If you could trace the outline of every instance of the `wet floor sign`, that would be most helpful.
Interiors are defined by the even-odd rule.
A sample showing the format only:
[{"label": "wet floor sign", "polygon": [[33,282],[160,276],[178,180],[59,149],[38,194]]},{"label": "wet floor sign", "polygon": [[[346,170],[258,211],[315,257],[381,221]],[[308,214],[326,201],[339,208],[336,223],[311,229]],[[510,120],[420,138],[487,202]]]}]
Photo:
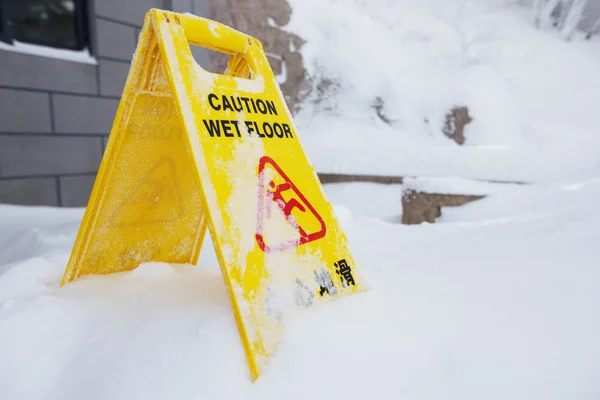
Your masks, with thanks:
[{"label": "wet floor sign", "polygon": [[[148,12],[92,194],[63,279],[63,285],[85,274],[103,274],[131,270],[145,261],[196,264],[207,228],[210,233],[230,299],[253,379],[258,377],[281,340],[285,322],[294,311],[365,289],[365,284],[349,251],[347,241],[300,144],[290,113],[259,41],[221,24],[197,17],[153,9]],[[189,48],[191,44],[230,54],[228,66],[224,74],[209,73],[196,63]]]}]

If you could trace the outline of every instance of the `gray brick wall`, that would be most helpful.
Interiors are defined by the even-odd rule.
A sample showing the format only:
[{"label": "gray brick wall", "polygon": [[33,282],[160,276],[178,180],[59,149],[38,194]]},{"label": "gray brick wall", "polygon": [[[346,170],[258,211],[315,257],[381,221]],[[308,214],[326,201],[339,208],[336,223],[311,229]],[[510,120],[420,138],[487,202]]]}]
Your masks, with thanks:
[{"label": "gray brick wall", "polygon": [[96,171],[101,159],[102,142],[100,137],[91,137],[72,135],[9,135],[0,135],[0,146],[2,153],[0,160],[0,176],[6,178],[30,176],[55,175],[78,173],[91,173]]},{"label": "gray brick wall", "polygon": [[0,199],[5,203],[32,205],[46,205],[55,206],[59,205],[57,190],[57,178],[51,177],[46,178],[34,178],[0,179]]},{"label": "gray brick wall", "polygon": [[130,63],[125,61],[117,61],[100,58],[99,63],[99,77],[100,83],[99,87],[100,95],[105,96],[117,97],[121,95],[126,80],[130,65]]},{"label": "gray brick wall", "polygon": [[[0,203],[63,206],[86,206],[104,150],[127,75],[145,13],[151,8],[171,9],[180,12],[190,12],[209,17],[209,0],[89,0],[89,23],[94,57],[98,60],[96,65],[0,50]],[[206,62],[207,53],[195,50],[196,58],[202,63]]]},{"label": "gray brick wall", "polygon": [[97,94],[97,78],[96,69],[94,65],[51,58],[0,50],[0,87],[31,89],[48,92],[52,91],[77,93],[93,95]]},{"label": "gray brick wall", "polygon": [[50,110],[50,94],[43,92],[34,92],[11,89],[0,89],[0,132],[7,132],[32,133],[39,132],[48,133],[52,132],[52,120]]},{"label": "gray brick wall", "polygon": [[76,96],[64,94],[52,94],[55,128],[57,132],[68,133],[95,134],[104,135],[108,133],[112,126],[112,121],[116,113],[119,101],[117,98],[90,97]]}]

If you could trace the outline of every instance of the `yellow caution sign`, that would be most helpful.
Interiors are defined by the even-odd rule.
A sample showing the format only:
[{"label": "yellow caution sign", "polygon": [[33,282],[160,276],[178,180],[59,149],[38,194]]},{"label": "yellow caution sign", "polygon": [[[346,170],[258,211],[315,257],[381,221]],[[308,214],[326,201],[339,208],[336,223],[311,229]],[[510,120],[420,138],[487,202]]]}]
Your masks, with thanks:
[{"label": "yellow caution sign", "polygon": [[[294,311],[366,289],[349,249],[347,241],[300,144],[290,113],[259,41],[224,25],[198,17],[152,9],[147,14],[100,169],[63,280],[63,285],[85,274],[102,274],[131,270],[145,261],[196,264],[208,226],[231,302],[253,379],[257,378],[280,342],[285,322]],[[189,44],[230,54],[226,74],[215,74],[202,69],[193,58]]]}]

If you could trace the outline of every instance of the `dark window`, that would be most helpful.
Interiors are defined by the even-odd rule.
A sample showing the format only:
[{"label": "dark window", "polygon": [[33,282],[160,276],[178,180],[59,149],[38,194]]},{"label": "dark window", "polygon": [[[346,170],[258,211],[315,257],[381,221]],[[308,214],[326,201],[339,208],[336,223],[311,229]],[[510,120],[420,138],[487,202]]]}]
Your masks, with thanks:
[{"label": "dark window", "polygon": [[6,34],[7,19],[5,18],[6,14],[3,9],[3,2],[6,0],[0,0],[0,40],[5,41],[9,40],[7,39],[9,38],[5,38]]},{"label": "dark window", "polygon": [[14,41],[65,49],[81,50],[89,46],[87,22],[87,0],[0,0],[0,40],[10,43]]}]

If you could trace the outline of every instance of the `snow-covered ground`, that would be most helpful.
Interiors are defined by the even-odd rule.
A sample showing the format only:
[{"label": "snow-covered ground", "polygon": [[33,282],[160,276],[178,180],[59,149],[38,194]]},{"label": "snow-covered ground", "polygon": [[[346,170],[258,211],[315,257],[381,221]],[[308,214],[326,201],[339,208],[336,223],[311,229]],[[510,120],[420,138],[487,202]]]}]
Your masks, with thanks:
[{"label": "snow-covered ground", "polygon": [[[458,176],[489,179],[538,181],[597,169],[600,144],[597,121],[600,108],[600,36],[586,42],[577,34],[571,42],[565,42],[556,31],[534,29],[532,8],[521,5],[532,1],[488,0],[290,0],[293,8],[292,20],[285,28],[308,41],[301,50],[315,89],[305,102],[297,121],[310,154],[318,170],[325,172],[343,172],[372,174]],[[467,106],[474,121],[466,128],[466,143],[462,148],[441,134],[446,115],[453,106]],[[391,123],[387,124],[378,117],[374,106],[378,98],[383,105],[381,112]]]},{"label": "snow-covered ground", "polygon": [[[402,186],[359,183],[326,185],[326,192],[349,239],[356,261],[373,288],[301,314],[289,325],[283,344],[258,382],[251,383],[244,353],[212,246],[206,242],[197,266],[147,263],[128,273],[85,277],[59,289],[60,283],[84,210],[0,205],[0,400],[155,399],[305,399],[309,398],[438,400],[523,399],[596,399],[600,397],[600,301],[597,239],[600,235],[600,140],[598,118],[600,107],[600,40],[564,42],[552,31],[535,31],[529,10],[506,0],[290,0],[295,12],[287,28],[308,40],[302,51],[313,78],[330,80],[334,89],[320,105],[312,105],[310,96],[297,120],[307,153],[320,171],[430,176],[435,179],[410,179],[405,185],[447,192],[484,191],[489,197],[460,208],[446,209],[436,224],[400,226]],[[475,121],[466,131],[467,144],[460,148],[440,133],[445,112],[454,105],[468,105]],[[533,181],[531,185],[475,185],[463,178]],[[378,119],[371,105],[380,97],[391,126]]]},{"label": "snow-covered ground", "polygon": [[170,398],[239,399],[304,399],[313,397],[359,399],[593,399],[600,396],[600,323],[596,316],[600,303],[597,239],[600,234],[600,179],[531,186],[513,186],[486,199],[461,208],[445,210],[439,224],[406,227],[393,222],[401,214],[400,187],[365,184],[326,185],[326,189],[354,249],[357,261],[373,287],[370,292],[348,297],[299,316],[289,327],[282,346],[261,378],[252,385],[222,279],[209,244],[198,266],[145,264],[132,272],[83,278],[63,288],[58,287],[81,216],[80,210],[42,210],[0,206],[0,218],[5,221],[17,212],[21,216],[0,232],[0,265],[20,259],[0,276],[0,399],[163,399]]}]

